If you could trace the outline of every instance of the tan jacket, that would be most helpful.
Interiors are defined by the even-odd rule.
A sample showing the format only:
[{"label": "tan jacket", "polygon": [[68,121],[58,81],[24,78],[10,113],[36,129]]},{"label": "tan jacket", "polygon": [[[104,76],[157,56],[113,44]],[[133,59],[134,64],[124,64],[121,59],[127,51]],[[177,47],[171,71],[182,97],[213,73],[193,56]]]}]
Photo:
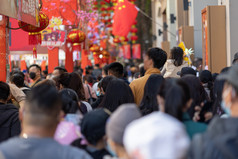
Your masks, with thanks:
[{"label": "tan jacket", "polygon": [[144,93],[144,88],[147,81],[151,74],[160,74],[160,70],[156,68],[152,68],[148,69],[143,77],[136,79],[131,82],[130,87],[133,93],[135,102],[138,106],[139,105],[143,97]]},{"label": "tan jacket", "polygon": [[178,78],[181,76],[177,75],[177,72],[182,71],[180,70],[184,67],[188,67],[189,66],[187,62],[184,61],[182,65],[177,67],[177,66],[174,65],[174,60],[170,59],[168,59],[164,66],[164,67],[162,71],[163,77],[165,78],[169,77],[174,78]]}]

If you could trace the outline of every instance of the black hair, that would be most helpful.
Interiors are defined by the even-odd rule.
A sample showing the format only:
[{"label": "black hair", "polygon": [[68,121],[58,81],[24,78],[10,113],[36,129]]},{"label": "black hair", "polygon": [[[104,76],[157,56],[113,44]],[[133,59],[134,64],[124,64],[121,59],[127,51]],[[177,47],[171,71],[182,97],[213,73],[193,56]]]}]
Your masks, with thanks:
[{"label": "black hair", "polygon": [[123,75],[124,71],[123,66],[121,63],[117,62],[114,62],[108,65],[108,71],[110,71],[115,77],[119,78],[123,77]]},{"label": "black hair", "polygon": [[62,102],[62,110],[63,110],[65,114],[73,114],[77,113],[78,110],[80,110],[79,103],[78,105],[79,100],[78,102],[78,97],[75,91],[71,89],[65,88],[67,89],[63,89],[59,92]]},{"label": "black hair", "polygon": [[152,74],[147,81],[144,90],[144,95],[142,99],[141,103],[139,107],[141,112],[143,116],[159,110],[157,99],[157,95],[159,91],[161,85],[164,80],[163,76],[156,74]]},{"label": "black hair", "polygon": [[105,77],[100,81],[100,85],[98,87],[103,89],[104,92],[106,92],[107,87],[111,80],[112,82],[113,79],[117,79],[113,76],[107,76]]},{"label": "black hair", "polygon": [[59,70],[60,74],[62,74],[68,72],[65,68],[61,67],[57,66],[59,67],[55,67],[54,70]]},{"label": "black hair", "polygon": [[193,62],[193,64],[196,68],[200,66],[201,64],[202,66],[202,58],[195,58]]},{"label": "black hair", "polygon": [[29,71],[31,67],[36,67],[41,73],[41,67],[40,66],[36,64],[33,64],[29,66]]},{"label": "black hair", "polygon": [[165,80],[161,86],[159,93],[159,94],[165,101],[165,113],[169,114],[174,117],[181,121],[182,121],[183,110],[184,106],[185,108],[187,103],[190,99],[190,93],[188,85],[186,83],[179,79],[175,79],[170,78],[166,79]]},{"label": "black hair", "polygon": [[83,79],[84,83],[86,81],[89,83],[94,83],[94,80],[92,75],[88,74],[84,76]]},{"label": "black hair", "polygon": [[58,81],[60,85],[61,83],[64,88],[68,88],[72,89],[77,93],[79,100],[85,100],[85,94],[83,85],[81,77],[76,73],[74,72],[72,73],[65,73],[61,75],[60,76],[58,80]]},{"label": "black hair", "polygon": [[205,90],[200,81],[196,76],[190,75],[186,75],[181,78],[181,80],[182,80],[189,86],[190,94],[190,95],[193,100],[191,107],[188,110],[188,112],[190,116],[190,118],[192,118],[194,117],[195,109],[196,106],[201,106],[201,103],[205,102],[203,101],[208,101],[209,99]]},{"label": "black hair", "polygon": [[173,49],[171,49],[171,55],[170,59],[173,59],[174,61],[174,65],[177,67],[182,65],[183,63],[183,54],[184,54],[182,49],[179,47],[173,47]]},{"label": "black hair", "polygon": [[25,77],[24,73],[18,70],[16,70],[11,72],[10,73],[10,77],[15,74],[18,74],[21,75],[24,79]]},{"label": "black hair", "polygon": [[[30,118],[27,122],[28,124],[36,126],[36,125],[45,127],[50,128],[57,125],[59,121],[59,116],[61,108],[61,100],[58,92],[56,88],[47,83],[46,83],[35,86],[31,91],[31,92],[27,97],[26,101],[27,103],[24,108],[25,114],[29,116]],[[41,118],[41,116],[43,117],[45,118]]]},{"label": "black hair", "polygon": [[220,73],[225,73],[229,71],[231,67],[226,67],[222,69]]},{"label": "black hair", "polygon": [[4,82],[0,81],[0,99],[4,101],[8,101],[7,100],[10,94],[10,88],[8,84]]},{"label": "black hair", "polygon": [[15,75],[14,73],[11,77],[10,75],[10,81],[16,85],[16,86],[20,88],[25,86],[24,83],[24,79],[21,74],[17,73]]},{"label": "black hair", "polygon": [[46,75],[48,75],[48,70],[44,70],[43,73]]},{"label": "black hair", "polygon": [[199,76],[200,80],[202,83],[208,85],[204,87],[207,88],[208,88],[210,92],[210,94],[208,94],[210,98],[211,102],[213,99],[213,80],[211,72],[207,70],[202,70],[204,71],[201,71]]},{"label": "black hair", "polygon": [[214,95],[213,99],[214,97],[213,110],[213,114],[215,115],[219,115],[220,117],[223,113],[224,115],[224,112],[221,106],[222,99],[222,95],[223,89],[225,82],[225,80],[215,80],[214,84],[213,93],[214,91]]},{"label": "black hair", "polygon": [[141,67],[140,70],[140,77],[144,76],[145,72],[145,71],[144,67]]},{"label": "black hair", "polygon": [[147,51],[146,54],[150,59],[152,59],[154,66],[154,67],[159,69],[163,67],[167,59],[167,53],[163,50],[159,48],[155,47],[156,48],[152,48]]},{"label": "black hair", "polygon": [[105,65],[102,69],[105,73],[107,76],[108,74],[108,65]]},{"label": "black hair", "polygon": [[127,103],[134,103],[134,97],[132,92],[128,84],[127,84],[122,80],[118,79],[114,79],[110,81],[106,89],[106,91],[105,96],[104,96],[102,101],[99,106],[107,109],[112,112],[113,112],[121,105]]}]

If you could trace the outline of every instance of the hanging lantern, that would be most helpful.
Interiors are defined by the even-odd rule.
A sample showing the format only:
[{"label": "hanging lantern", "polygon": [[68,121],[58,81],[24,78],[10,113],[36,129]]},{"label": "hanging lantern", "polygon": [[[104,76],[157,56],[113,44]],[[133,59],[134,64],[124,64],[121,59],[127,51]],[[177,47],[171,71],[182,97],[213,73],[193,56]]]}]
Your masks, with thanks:
[{"label": "hanging lantern", "polygon": [[101,15],[102,17],[106,17],[107,15],[107,13],[102,13]]},{"label": "hanging lantern", "polygon": [[134,25],[138,24],[137,23],[136,19],[135,22],[132,24]]},{"label": "hanging lantern", "polygon": [[107,3],[105,1],[101,1],[100,4],[101,5],[105,5]]},{"label": "hanging lantern", "polygon": [[73,44],[79,44],[85,41],[86,37],[85,33],[82,31],[78,29],[72,29],[74,30],[70,31],[67,37],[67,41]]},{"label": "hanging lantern", "polygon": [[136,28],[132,28],[131,31],[133,33],[137,33],[138,31],[138,29]]},{"label": "hanging lantern", "polygon": [[102,52],[101,50],[102,58],[102,63],[109,63],[109,61],[110,53],[105,50],[103,50]]},{"label": "hanging lantern", "polygon": [[115,43],[120,43],[120,42],[119,38],[114,38],[113,41]]},{"label": "hanging lantern", "polygon": [[100,51],[100,47],[99,46],[94,44],[94,45],[91,46],[89,50],[94,53],[98,53]]},{"label": "hanging lantern", "polygon": [[29,45],[36,45],[41,43],[41,34],[40,32],[46,28],[49,24],[49,19],[47,15],[46,15],[42,12],[40,12],[39,15],[39,27],[34,26],[21,21],[18,21],[18,24],[21,29],[27,32],[29,32]]},{"label": "hanging lantern", "polygon": [[138,40],[138,36],[131,36],[131,40],[134,41]]},{"label": "hanging lantern", "polygon": [[33,49],[33,58],[36,59],[37,59],[37,50],[35,46]]}]

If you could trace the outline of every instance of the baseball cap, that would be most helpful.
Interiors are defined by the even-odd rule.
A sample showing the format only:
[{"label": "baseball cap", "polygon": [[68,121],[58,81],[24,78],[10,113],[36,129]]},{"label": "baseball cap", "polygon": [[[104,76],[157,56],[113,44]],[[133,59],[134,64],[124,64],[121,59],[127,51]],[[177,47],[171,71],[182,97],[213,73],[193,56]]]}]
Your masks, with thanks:
[{"label": "baseball cap", "polygon": [[187,153],[189,146],[190,141],[188,137],[183,124],[175,118],[169,115],[162,112],[155,112],[151,114],[140,119],[136,120],[129,124],[125,131],[124,139],[123,139],[125,147],[130,157],[135,158],[158,159],[180,159],[185,157]]},{"label": "baseball cap", "polygon": [[81,125],[81,132],[85,137],[89,143],[94,144],[96,144],[105,134],[105,128],[108,117],[109,119],[110,113],[107,109],[105,109],[99,108],[101,109],[96,109],[86,114],[85,115],[82,120]]},{"label": "baseball cap", "polygon": [[110,117],[107,124],[106,129],[107,136],[115,142],[121,145],[123,145],[123,138],[125,129],[128,124],[137,119],[141,117],[141,114],[136,105],[137,104],[124,104],[120,106],[119,107]]},{"label": "baseball cap", "polygon": [[236,64],[232,66],[227,72],[221,74],[216,78],[219,80],[224,80],[228,82],[236,88],[238,89],[238,79],[237,81],[238,77],[238,64]]},{"label": "baseball cap", "polygon": [[177,72],[177,76],[178,75],[181,77],[185,75],[191,74],[192,75],[196,76],[196,72],[193,68],[189,67],[184,67],[180,70],[182,71]]}]

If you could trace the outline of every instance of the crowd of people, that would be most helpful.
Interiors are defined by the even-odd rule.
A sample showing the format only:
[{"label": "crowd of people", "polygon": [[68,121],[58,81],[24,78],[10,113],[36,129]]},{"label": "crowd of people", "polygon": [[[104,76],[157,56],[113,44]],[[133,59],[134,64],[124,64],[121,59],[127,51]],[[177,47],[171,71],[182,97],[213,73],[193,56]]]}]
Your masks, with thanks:
[{"label": "crowd of people", "polygon": [[151,48],[145,54],[143,64],[126,67],[121,63],[114,62],[100,68],[99,65],[89,66],[84,69],[76,68],[74,72],[68,72],[64,67],[56,67],[51,74],[41,70],[41,67],[35,64],[31,65],[25,73],[17,70],[11,72],[8,84],[0,81],[0,159],[19,159],[23,158],[38,159],[77,159],[186,159],[232,159],[238,158],[237,148],[238,130],[238,92],[238,53],[234,57],[233,66],[224,68],[220,73],[212,73],[208,70],[203,70],[202,59],[195,58],[191,67],[183,58],[183,50],[178,47],[173,47],[170,58],[164,50],[157,48]]}]

